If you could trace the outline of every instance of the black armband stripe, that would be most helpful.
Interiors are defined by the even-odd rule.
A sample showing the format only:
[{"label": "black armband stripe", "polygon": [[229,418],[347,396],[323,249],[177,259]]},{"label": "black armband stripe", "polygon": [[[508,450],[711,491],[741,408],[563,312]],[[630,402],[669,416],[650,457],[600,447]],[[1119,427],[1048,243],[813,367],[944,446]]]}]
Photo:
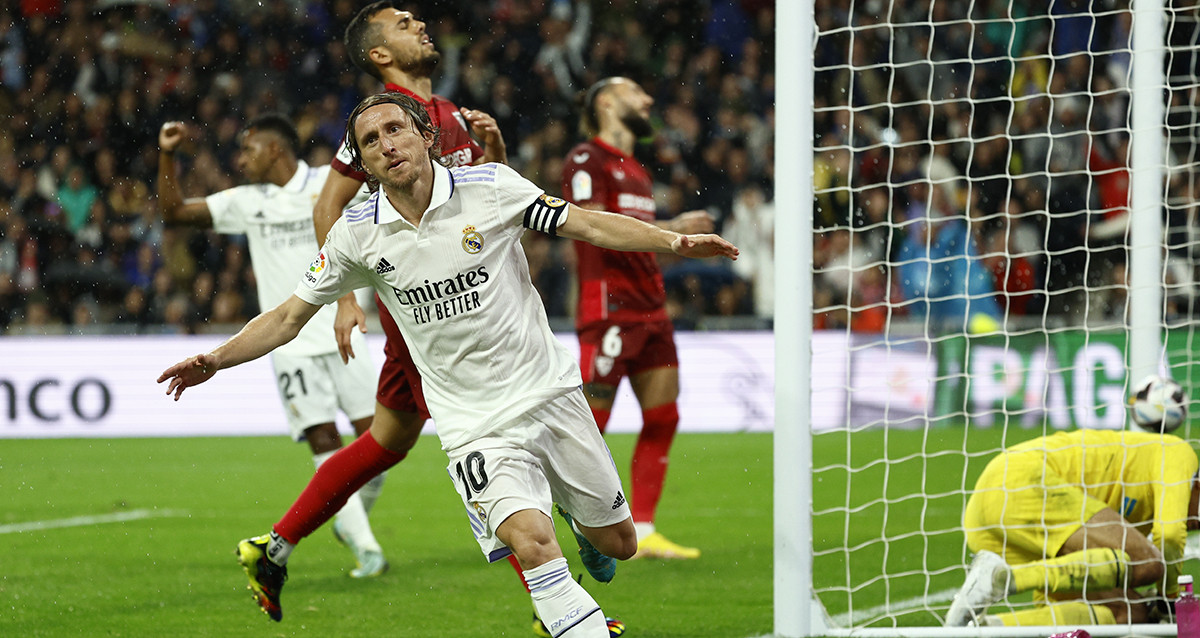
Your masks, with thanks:
[{"label": "black armband stripe", "polygon": [[568,206],[566,201],[556,198],[552,198],[542,195],[527,207],[523,219],[523,225],[527,228],[546,233],[552,236],[557,236],[557,228],[562,215]]}]

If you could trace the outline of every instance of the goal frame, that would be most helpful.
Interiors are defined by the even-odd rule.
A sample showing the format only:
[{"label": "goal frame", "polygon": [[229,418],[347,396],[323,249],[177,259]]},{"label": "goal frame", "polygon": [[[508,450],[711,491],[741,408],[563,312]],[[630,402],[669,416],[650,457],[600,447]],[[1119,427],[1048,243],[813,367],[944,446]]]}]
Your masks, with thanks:
[{"label": "goal frame", "polygon": [[[781,638],[824,636],[934,637],[949,636],[1043,637],[1064,630],[1060,627],[945,628],[941,627],[844,628],[832,625],[813,589],[813,487],[811,391],[792,391],[812,386],[813,206],[813,94],[815,26],[813,0],[777,2],[776,33],[788,36],[776,38],[775,198],[777,211],[775,245],[775,352],[774,505],[774,567],[773,584],[774,634]],[[1158,371],[1161,348],[1162,270],[1163,134],[1165,108],[1163,101],[1166,9],[1164,0],[1134,0],[1132,45],[1131,192],[1130,264],[1129,375],[1133,380]],[[1092,636],[1174,636],[1174,624],[1087,626]]]}]

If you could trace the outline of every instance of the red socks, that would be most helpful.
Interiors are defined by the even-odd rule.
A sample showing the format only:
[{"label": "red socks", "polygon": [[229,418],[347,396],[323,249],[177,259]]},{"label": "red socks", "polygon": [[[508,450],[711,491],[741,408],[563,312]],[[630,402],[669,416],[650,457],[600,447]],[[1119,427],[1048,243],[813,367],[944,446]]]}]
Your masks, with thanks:
[{"label": "red socks", "polygon": [[317,471],[296,501],[284,516],[272,529],[288,542],[295,544],[313,532],[337,513],[345,504],[348,498],[371,479],[400,461],[407,455],[389,451],[379,445],[369,431],[325,461]]},{"label": "red socks", "polygon": [[635,446],[632,458],[630,490],[630,503],[633,522],[652,522],[661,496],[668,464],[669,450],[678,425],[679,417],[676,403],[672,402],[643,411],[643,425]]},{"label": "red socks", "polygon": [[508,562],[513,566],[527,592],[530,593],[531,591],[523,571],[519,563],[514,554],[509,554],[507,558]]}]

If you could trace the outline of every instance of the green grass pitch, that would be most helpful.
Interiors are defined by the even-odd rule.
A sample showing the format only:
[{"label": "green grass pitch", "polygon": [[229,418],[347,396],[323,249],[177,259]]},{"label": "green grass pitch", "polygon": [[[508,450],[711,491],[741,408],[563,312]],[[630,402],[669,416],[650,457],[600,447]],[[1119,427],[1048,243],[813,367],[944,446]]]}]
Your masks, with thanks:
[{"label": "green grass pitch", "polygon": [[[424,437],[407,460],[393,469],[371,520],[393,568],[382,578],[359,582],[346,576],[354,561],[322,528],[295,550],[283,598],[284,622],[272,623],[254,606],[232,552],[237,539],[267,531],[306,483],[312,472],[307,448],[280,437],[238,438],[5,440],[0,455],[0,490],[7,506],[0,510],[0,636],[530,636],[531,603],[508,563],[486,565],[471,536],[461,505],[444,470],[445,458],[434,437]],[[853,625],[935,625],[963,576],[966,557],[958,528],[966,492],[997,449],[1041,434],[1041,430],[973,430],[952,426],[918,430],[876,430],[819,434],[814,438],[814,504],[815,584],[830,615],[858,614]],[[768,434],[682,434],[677,437],[659,519],[660,528],[675,540],[703,548],[699,561],[634,561],[622,563],[612,585],[583,581],[607,613],[627,621],[631,637],[748,637],[770,634],[773,625],[772,437]],[[15,526],[32,522],[150,512],[151,518],[13,532]],[[614,435],[608,441],[626,484],[633,435]],[[576,574],[581,572],[571,535],[559,524],[559,538]],[[879,610],[886,601],[901,608]]]},{"label": "green grass pitch", "polygon": [[[232,551],[239,538],[266,532],[306,483],[313,469],[306,448],[281,437],[234,438],[7,440],[0,443],[0,527],[0,636],[450,636],[463,637],[530,636],[531,603],[508,562],[488,565],[479,551],[445,471],[445,458],[434,437],[424,437],[407,460],[393,469],[372,518],[375,532],[388,554],[392,569],[380,579],[360,581],[346,577],[353,559],[324,527],[299,546],[289,563],[290,579],[283,592],[284,622],[274,624],[254,606]],[[622,563],[612,585],[583,581],[608,614],[624,619],[635,637],[745,637],[769,634],[772,626],[772,454],[770,434],[682,434],[677,437],[658,524],[673,539],[703,548],[702,558],[692,562],[636,561]],[[19,524],[148,511],[153,518],[13,532]],[[608,442],[626,483],[633,436],[615,435]],[[571,536],[559,525],[559,537],[576,574],[581,571]]]}]

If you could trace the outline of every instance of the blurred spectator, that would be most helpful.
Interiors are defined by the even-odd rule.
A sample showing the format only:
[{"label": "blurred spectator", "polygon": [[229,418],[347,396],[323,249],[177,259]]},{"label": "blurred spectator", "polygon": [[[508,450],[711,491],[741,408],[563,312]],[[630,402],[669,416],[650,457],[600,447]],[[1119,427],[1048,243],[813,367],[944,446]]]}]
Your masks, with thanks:
[{"label": "blurred spectator", "polygon": [[909,313],[919,317],[928,317],[929,324],[939,330],[985,332],[993,330],[1001,315],[994,298],[991,276],[979,258],[974,236],[961,211],[949,201],[940,185],[917,182],[910,186],[910,203],[904,226],[904,237],[897,257],[900,287]]},{"label": "blurred spectator", "polygon": [[[11,277],[16,288],[37,289],[51,254],[70,248],[71,236],[99,250],[93,268],[117,268],[127,283],[143,289],[152,321],[175,321],[194,312],[217,314],[218,299],[229,316],[255,311],[253,276],[225,274],[245,267],[226,257],[243,249],[235,242],[185,231],[164,232],[154,220],[147,185],[155,169],[154,122],[169,119],[204,121],[208,134],[195,142],[184,195],[218,191],[233,185],[231,143],[239,122],[266,109],[290,110],[301,125],[305,144],[328,154],[341,133],[343,118],[365,91],[379,90],[350,72],[340,34],[355,7],[341,0],[230,4],[213,0],[166,5],[117,2],[99,9],[89,2],[45,1],[0,5],[0,112],[13,114],[0,151],[0,190],[31,231],[12,240],[17,266]],[[605,75],[625,74],[644,84],[665,111],[659,143],[645,163],[678,211],[708,205],[722,219],[732,216],[736,195],[771,175],[769,108],[773,101],[773,2],[674,0],[611,5],[590,2],[498,3],[479,19],[457,10],[457,5],[432,5],[426,9],[440,26],[434,36],[448,58],[443,68],[452,98],[494,114],[511,146],[522,150],[513,164],[549,189],[559,181],[575,89]],[[65,321],[81,296],[92,293],[98,317],[138,315],[125,307],[126,297],[82,280],[73,282],[56,272],[53,303]],[[702,312],[742,312],[729,273],[699,271],[690,287],[699,297],[687,300]],[[542,250],[541,280],[547,300],[556,301],[569,265],[557,241]],[[182,312],[179,291],[197,291],[196,276],[216,278],[215,291],[205,284]],[[569,303],[548,303],[564,313]]]},{"label": "blurred spectator", "polygon": [[762,188],[750,187],[739,192],[734,202],[732,218],[725,225],[724,236],[742,250],[739,259],[732,264],[734,274],[750,285],[754,311],[760,318],[771,319],[774,315],[774,242],[775,208],[773,202],[765,201]]}]

